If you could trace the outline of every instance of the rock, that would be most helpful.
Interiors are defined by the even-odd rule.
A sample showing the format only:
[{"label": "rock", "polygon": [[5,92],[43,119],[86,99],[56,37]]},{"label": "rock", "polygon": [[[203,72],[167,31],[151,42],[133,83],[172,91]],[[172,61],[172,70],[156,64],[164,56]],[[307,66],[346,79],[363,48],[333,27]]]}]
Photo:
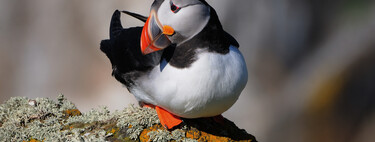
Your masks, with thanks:
[{"label": "rock", "polygon": [[30,104],[30,99],[23,97],[15,97],[0,105],[0,141],[26,141],[30,142],[43,141],[114,141],[118,142],[125,141],[247,141],[256,142],[255,137],[249,134],[244,130],[240,129],[232,122],[224,118],[221,123],[218,123],[211,118],[189,119],[184,119],[184,124],[174,130],[167,130],[161,126],[156,113],[154,109],[148,108],[142,108],[131,105],[123,110],[111,113],[105,107],[91,110],[85,113],[81,113],[72,102],[69,101],[61,94],[56,102],[47,98],[37,98]]}]

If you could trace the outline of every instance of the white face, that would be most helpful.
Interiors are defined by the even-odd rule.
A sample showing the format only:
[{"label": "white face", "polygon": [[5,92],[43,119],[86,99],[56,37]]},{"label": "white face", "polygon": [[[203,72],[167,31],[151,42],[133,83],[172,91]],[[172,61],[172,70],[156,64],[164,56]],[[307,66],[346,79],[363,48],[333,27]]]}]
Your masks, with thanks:
[{"label": "white face", "polygon": [[[172,36],[169,36],[170,40],[174,43],[180,44],[190,39],[203,30],[210,18],[210,7],[204,4],[198,0],[165,0],[161,5],[157,13],[160,24],[165,25],[171,26],[175,30],[176,34]],[[176,6],[177,7],[173,7],[173,5]],[[176,10],[174,9],[179,8]]]}]

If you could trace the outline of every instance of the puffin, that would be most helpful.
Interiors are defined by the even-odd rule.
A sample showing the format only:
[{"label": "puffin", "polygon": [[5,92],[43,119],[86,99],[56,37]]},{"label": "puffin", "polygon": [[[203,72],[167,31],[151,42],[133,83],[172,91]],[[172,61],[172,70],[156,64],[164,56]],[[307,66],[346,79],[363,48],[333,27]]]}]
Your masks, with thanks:
[{"label": "puffin", "polygon": [[[239,49],[239,44],[230,34],[224,31],[216,12],[205,0],[154,0],[148,17],[135,13],[117,10],[113,13],[110,25],[110,38],[101,41],[100,46],[101,51],[105,53],[112,65],[112,76],[126,87],[130,93],[134,95],[137,100],[142,107],[150,107],[155,109],[162,125],[169,130],[181,125],[184,119],[207,118],[214,118],[214,120],[219,120],[224,117],[221,114],[229,109],[238,99],[248,80],[248,74],[246,64],[243,56]],[[121,12],[145,22],[144,27],[135,27],[123,28],[121,22]]]}]

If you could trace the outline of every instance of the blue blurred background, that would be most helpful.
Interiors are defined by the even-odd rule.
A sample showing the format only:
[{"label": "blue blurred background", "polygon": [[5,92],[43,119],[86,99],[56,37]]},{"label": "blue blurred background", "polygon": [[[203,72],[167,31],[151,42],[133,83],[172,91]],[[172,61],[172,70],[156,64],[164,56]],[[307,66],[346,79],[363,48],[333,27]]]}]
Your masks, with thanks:
[{"label": "blue blurred background", "polygon": [[[208,0],[218,13],[224,28],[238,40],[247,62],[249,73],[249,82],[238,101],[224,116],[233,121],[241,128],[256,136],[259,141],[268,142],[280,141],[285,142],[369,142],[375,139],[375,63],[375,6],[373,0],[240,0]],[[109,22],[114,9],[133,11],[144,15],[148,14],[152,0],[113,0],[109,1],[95,0],[35,0],[31,1],[19,0],[0,0],[0,102],[5,101],[14,96],[41,97],[56,98],[58,94],[62,93],[76,104],[80,110],[86,111],[99,106],[108,106],[110,110],[117,110],[136,102],[133,96],[111,76],[111,66],[109,60],[99,49],[100,40],[108,38]],[[127,16],[122,16],[124,27],[142,26],[141,22]]]}]

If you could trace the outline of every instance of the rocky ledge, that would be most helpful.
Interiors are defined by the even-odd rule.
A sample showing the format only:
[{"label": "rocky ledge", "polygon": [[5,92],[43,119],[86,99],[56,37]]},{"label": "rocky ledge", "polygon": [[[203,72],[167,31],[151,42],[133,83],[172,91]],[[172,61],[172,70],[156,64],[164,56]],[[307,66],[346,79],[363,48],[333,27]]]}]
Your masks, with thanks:
[{"label": "rocky ledge", "polygon": [[14,97],[0,105],[0,141],[22,141],[27,142],[50,141],[113,141],[117,142],[126,141],[216,141],[241,141],[256,142],[256,138],[244,130],[238,128],[234,123],[226,119],[220,124],[210,118],[192,119],[184,119],[184,125],[179,128],[169,131],[162,127],[159,121],[155,110],[150,108],[142,108],[131,105],[123,110],[119,111],[111,112],[105,107],[94,109],[85,113],[81,113],[72,102],[68,101],[63,95],[59,95],[56,101],[46,98],[41,98],[31,99],[24,97]]}]

